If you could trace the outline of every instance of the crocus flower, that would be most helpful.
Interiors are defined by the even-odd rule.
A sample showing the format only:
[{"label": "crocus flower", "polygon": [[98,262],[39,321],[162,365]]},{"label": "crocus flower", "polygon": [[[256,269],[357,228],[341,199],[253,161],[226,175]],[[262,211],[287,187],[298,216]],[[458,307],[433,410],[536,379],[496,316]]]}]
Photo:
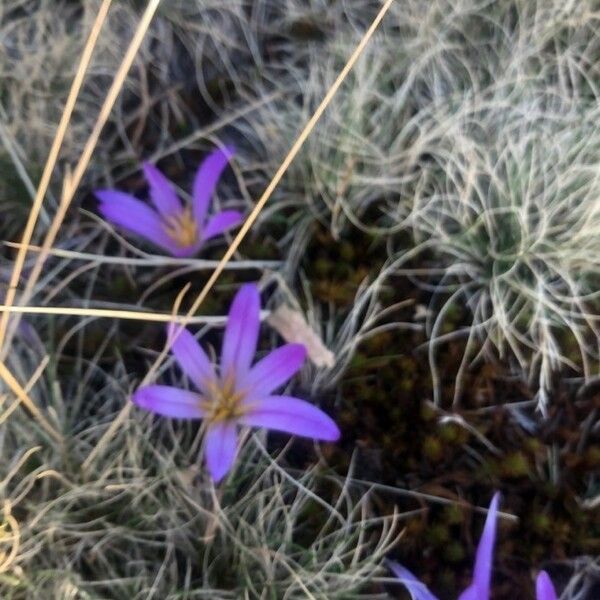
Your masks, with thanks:
[{"label": "crocus flower", "polygon": [[555,589],[549,576],[545,571],[541,571],[538,575],[536,583],[536,600],[557,600],[557,595]]},{"label": "crocus flower", "polygon": [[[493,498],[488,512],[483,532],[477,550],[472,584],[459,596],[459,600],[489,600],[490,593],[492,562],[496,533],[496,523],[500,493],[496,493]],[[425,584],[420,581],[408,570],[396,562],[389,560],[389,566],[401,582],[408,590],[414,600],[439,600],[429,590]],[[538,575],[536,582],[536,600],[557,600],[556,591],[546,571],[541,571]]]},{"label": "crocus flower", "polygon": [[226,210],[208,218],[208,209],[212,195],[222,173],[233,153],[231,149],[213,151],[201,164],[196,174],[193,186],[193,199],[192,206],[184,206],[177,196],[171,182],[153,165],[147,162],[143,164],[144,173],[150,189],[150,199],[154,205],[154,209],[130,195],[117,190],[99,190],[94,193],[100,202],[99,209],[105,218],[120,227],[144,238],[176,257],[188,257],[196,254],[205,241],[220,234],[241,222],[241,214],[234,210]]},{"label": "crocus flower", "polygon": [[[492,560],[496,534],[496,524],[499,500],[499,493],[496,493],[493,497],[489,508],[483,532],[477,549],[472,584],[459,596],[459,600],[489,600],[490,594]],[[409,571],[396,562],[390,562],[390,567],[394,573],[410,592],[414,600],[438,600],[425,585],[421,582]]]},{"label": "crocus flower", "polygon": [[206,464],[213,479],[218,483],[232,467],[237,452],[239,426],[262,427],[321,440],[336,441],[340,434],[338,427],[328,415],[306,401],[291,396],[273,395],[274,391],[288,381],[300,368],[305,360],[306,350],[302,344],[287,344],[273,351],[252,366],[258,340],[260,303],[259,291],[255,285],[248,284],[241,287],[231,306],[224,335],[220,365],[218,372],[192,334],[182,327],[170,326],[171,349],[179,365],[198,391],[190,391],[163,385],[148,385],[137,390],[132,399],[137,406],[161,415],[176,418],[203,419],[205,427],[204,451]]}]

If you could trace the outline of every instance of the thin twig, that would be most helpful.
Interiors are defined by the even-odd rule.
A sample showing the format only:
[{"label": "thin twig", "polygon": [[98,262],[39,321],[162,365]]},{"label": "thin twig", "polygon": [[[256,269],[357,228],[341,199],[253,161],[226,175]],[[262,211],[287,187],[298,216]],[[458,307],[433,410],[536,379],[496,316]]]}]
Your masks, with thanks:
[{"label": "thin twig", "polygon": [[[176,266],[190,266],[195,267],[199,270],[214,269],[220,261],[191,258],[180,258],[165,256],[149,256],[145,258],[122,257],[80,252],[56,248],[51,248],[47,253],[54,256],[76,260],[88,261],[92,263],[123,265],[141,267]],[[240,260],[229,263],[225,268],[232,269],[269,269],[281,266],[281,261],[252,260]],[[31,252],[42,252],[42,247],[30,244],[26,249]],[[21,244],[13,242],[4,242],[5,246],[20,248]]]},{"label": "thin twig", "polygon": [[[226,323],[227,316],[206,316],[190,317],[186,314],[182,315],[167,313],[160,313],[141,311],[76,307],[36,306],[14,306],[0,305],[0,312],[5,313],[59,315],[134,320],[153,322],[172,322],[181,323],[208,324],[212,325]],[[268,316],[268,311],[261,311],[261,320]]]}]

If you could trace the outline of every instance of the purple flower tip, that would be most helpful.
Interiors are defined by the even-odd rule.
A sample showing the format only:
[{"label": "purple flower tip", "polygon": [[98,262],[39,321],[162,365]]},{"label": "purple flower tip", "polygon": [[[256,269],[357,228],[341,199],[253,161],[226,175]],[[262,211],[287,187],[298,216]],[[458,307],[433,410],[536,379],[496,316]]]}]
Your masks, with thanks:
[{"label": "purple flower tip", "polygon": [[546,572],[542,570],[538,575],[536,582],[536,600],[557,600],[557,595],[555,589],[551,580],[549,576]]},{"label": "purple flower tip", "polygon": [[395,561],[388,561],[388,565],[400,582],[407,588],[414,600],[438,600],[430,591],[425,584],[420,581],[407,569]]}]

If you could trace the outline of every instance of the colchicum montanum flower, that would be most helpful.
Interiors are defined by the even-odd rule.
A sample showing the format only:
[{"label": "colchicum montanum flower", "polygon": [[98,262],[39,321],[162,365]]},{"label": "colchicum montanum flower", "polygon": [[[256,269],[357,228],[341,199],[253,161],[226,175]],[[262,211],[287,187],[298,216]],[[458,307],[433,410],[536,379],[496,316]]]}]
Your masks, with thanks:
[{"label": "colchicum montanum flower", "polygon": [[[499,499],[499,493],[496,493],[491,502],[481,538],[477,549],[474,568],[473,583],[460,595],[458,600],[489,600],[491,591],[491,582],[493,553],[496,535],[496,527]],[[409,591],[414,600],[439,600],[429,590],[425,584],[420,581],[408,570],[396,562],[390,561],[389,565],[393,572]],[[545,571],[541,571],[538,576],[536,584],[536,600],[557,600],[556,592],[548,575]]]},{"label": "colchicum montanum flower", "polygon": [[192,206],[185,206],[178,197],[170,181],[152,164],[144,163],[143,167],[154,209],[129,194],[116,190],[99,190],[94,193],[99,201],[99,210],[107,220],[124,229],[146,239],[176,257],[190,257],[197,253],[204,242],[239,224],[242,218],[240,212],[233,210],[226,210],[208,218],[208,210],[213,193],[220,177],[233,153],[231,149],[213,151],[201,164],[196,174],[193,186]]},{"label": "colchicum montanum flower", "polygon": [[243,426],[261,427],[324,441],[336,441],[341,433],[333,420],[322,411],[308,402],[291,396],[275,395],[274,391],[285,383],[301,368],[306,356],[305,347],[299,344],[287,344],[273,351],[252,366],[253,359],[256,351],[260,325],[260,298],[257,286],[247,283],[239,290],[231,306],[224,335],[220,366],[218,372],[204,351],[190,332],[180,326],[170,325],[171,349],[179,365],[197,389],[197,392],[161,385],[148,385],[137,390],[131,399],[137,406],[164,416],[191,419],[203,419],[205,428],[204,450],[207,467],[213,479],[218,482],[228,473],[234,463],[238,444],[238,427]]}]

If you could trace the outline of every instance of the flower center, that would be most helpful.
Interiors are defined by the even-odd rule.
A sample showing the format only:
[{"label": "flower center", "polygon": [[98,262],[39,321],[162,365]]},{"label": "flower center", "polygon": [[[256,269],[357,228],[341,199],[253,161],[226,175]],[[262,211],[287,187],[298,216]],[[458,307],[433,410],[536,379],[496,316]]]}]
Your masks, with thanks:
[{"label": "flower center", "polygon": [[198,231],[197,224],[193,216],[191,208],[187,207],[178,214],[171,215],[167,217],[163,217],[163,227],[168,236],[180,247],[188,247],[192,245],[197,241],[198,235]]},{"label": "flower center", "polygon": [[235,378],[231,375],[229,375],[222,380],[210,382],[207,386],[207,396],[204,405],[207,412],[205,419],[213,423],[227,421],[240,416],[245,412],[246,408],[242,402],[246,393],[235,390]]}]

